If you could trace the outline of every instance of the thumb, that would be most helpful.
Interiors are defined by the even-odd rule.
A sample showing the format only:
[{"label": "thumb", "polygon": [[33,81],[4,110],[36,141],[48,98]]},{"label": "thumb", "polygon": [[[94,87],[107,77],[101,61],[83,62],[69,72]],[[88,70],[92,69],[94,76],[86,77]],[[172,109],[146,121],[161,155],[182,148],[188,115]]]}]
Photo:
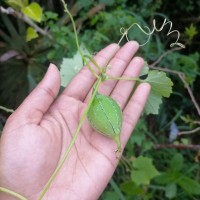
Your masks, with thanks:
[{"label": "thumb", "polygon": [[44,114],[49,108],[56,97],[59,91],[60,87],[60,77],[59,72],[57,68],[54,64],[50,64],[50,65],[44,77],[40,83],[37,86],[28,96],[19,107],[13,114],[12,119],[15,120],[18,125],[23,123],[32,123],[39,124]]}]

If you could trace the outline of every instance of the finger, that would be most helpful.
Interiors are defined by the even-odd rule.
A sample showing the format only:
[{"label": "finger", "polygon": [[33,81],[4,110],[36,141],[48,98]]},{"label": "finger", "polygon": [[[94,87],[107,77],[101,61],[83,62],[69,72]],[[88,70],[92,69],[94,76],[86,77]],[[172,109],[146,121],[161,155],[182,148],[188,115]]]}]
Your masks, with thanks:
[{"label": "finger", "polygon": [[[134,55],[138,49],[139,46],[137,42],[133,41],[127,43],[122,47],[121,47],[109,63],[109,64],[111,67],[112,68],[107,70],[107,75],[109,76],[113,76],[113,77],[117,76],[117,77],[121,76],[131,60]],[[112,91],[117,82],[116,80],[109,80],[102,83],[99,89],[100,93],[104,94],[105,95],[110,95],[110,94]],[[86,98],[85,102],[89,102],[88,101],[91,95],[92,89],[91,90],[87,97]]]},{"label": "finger", "polygon": [[[96,78],[91,72],[88,68],[87,66],[86,66],[81,69],[81,70],[72,80],[67,87],[63,92],[64,95],[70,96],[77,99],[78,100],[83,101],[92,87],[96,79]],[[115,54],[119,48],[120,47],[116,44],[111,44],[99,52],[94,58],[94,59],[98,65],[102,68],[106,66],[109,61]],[[96,69],[94,65],[91,61],[90,64],[89,62],[90,66],[94,69]]]},{"label": "finger", "polygon": [[[110,96],[116,100],[122,110],[123,110],[126,104],[127,100],[129,97],[133,89],[135,82],[136,81],[132,81],[120,80],[117,84],[113,91],[112,92]],[[130,63],[122,76],[127,77],[138,77],[142,69],[144,62],[144,60],[143,59],[139,57],[135,57]]]},{"label": "finger", "polygon": [[128,103],[123,112],[123,121],[122,132],[121,141],[123,146],[125,146],[141,114],[143,110],[149,94],[150,90],[150,85],[147,83],[143,83],[139,85]]},{"label": "finger", "polygon": [[47,72],[42,80],[38,85],[28,96],[20,106],[13,114],[13,118],[15,115],[16,123],[20,124],[29,123],[34,123],[38,124],[41,120],[44,114],[49,108],[56,97],[59,91],[60,85],[60,77],[59,72],[56,66],[52,64],[50,64],[50,65]]}]

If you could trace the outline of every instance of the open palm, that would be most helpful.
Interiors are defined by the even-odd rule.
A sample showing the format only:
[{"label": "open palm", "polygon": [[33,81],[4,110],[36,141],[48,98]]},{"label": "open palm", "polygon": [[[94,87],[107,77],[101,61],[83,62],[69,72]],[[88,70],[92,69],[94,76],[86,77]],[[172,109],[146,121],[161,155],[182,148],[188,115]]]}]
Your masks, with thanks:
[{"label": "open palm", "polygon": [[[57,96],[60,86],[60,77],[57,68],[51,64],[44,78],[34,90],[11,116],[8,120],[4,129],[0,142],[0,186],[5,187],[21,194],[31,200],[36,200],[58,164],[71,140],[83,113],[91,96],[92,87],[95,81],[93,74],[85,67],[78,73],[61,95]],[[65,163],[43,199],[56,200],[68,199],[73,200],[93,200],[97,199],[105,188],[114,172],[118,162],[115,155],[116,145],[113,140],[99,134],[92,129],[88,121],[85,120],[77,139]],[[131,81],[113,81],[107,81],[102,83],[99,89],[100,93],[113,97],[118,103],[123,111],[123,122],[121,136],[122,147],[124,147],[144,107],[150,88],[148,84],[144,83],[139,85],[128,103],[127,100],[131,93],[134,83]],[[108,64],[112,67],[106,72],[111,76],[122,76],[134,77],[138,76],[143,65],[143,59],[138,57],[133,57],[138,48],[137,42],[129,42],[121,48],[115,44],[111,44],[97,54],[94,58],[100,67],[104,67]],[[0,199],[12,199],[12,197],[1,193]]]}]

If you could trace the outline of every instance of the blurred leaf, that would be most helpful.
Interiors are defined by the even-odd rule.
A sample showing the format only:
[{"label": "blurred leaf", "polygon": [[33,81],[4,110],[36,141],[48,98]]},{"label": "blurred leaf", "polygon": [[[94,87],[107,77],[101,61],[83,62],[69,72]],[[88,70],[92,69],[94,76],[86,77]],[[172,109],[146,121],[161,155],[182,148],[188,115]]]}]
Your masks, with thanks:
[{"label": "blurred leaf", "polygon": [[140,185],[144,184],[147,185],[149,184],[151,179],[158,175],[159,175],[159,173],[155,167],[152,162],[152,159],[145,157],[141,156],[139,157],[133,161],[133,169],[131,175],[132,180],[136,185]]},{"label": "blurred leaf", "polygon": [[107,191],[103,194],[102,200],[111,200],[111,199],[115,200],[119,200],[119,197],[118,196],[115,192]]},{"label": "blurred leaf", "polygon": [[186,176],[182,176],[181,178],[177,180],[177,184],[180,186],[186,191],[191,194],[200,195],[200,184],[196,181]]},{"label": "blurred leaf", "polygon": [[42,16],[42,9],[38,3],[32,2],[34,3],[32,3],[26,7],[22,8],[22,12],[27,16],[37,22],[41,22]]},{"label": "blurred leaf", "polygon": [[195,27],[192,23],[190,26],[191,27],[185,27],[185,33],[189,38],[190,42],[192,40],[194,36],[198,34],[198,32],[196,26]]},{"label": "blurred leaf", "polygon": [[28,0],[6,0],[5,2],[10,6],[15,9],[18,10],[20,10],[24,7],[28,5]]},{"label": "blurred leaf", "polygon": [[114,4],[116,2],[113,0],[99,0],[99,3],[105,4],[106,6],[110,6]]},{"label": "blurred leaf", "polygon": [[168,172],[161,173],[158,177],[155,178],[157,179],[155,179],[157,183],[162,184],[168,184],[173,183],[176,178],[180,176],[180,174],[179,173],[175,174],[171,172],[168,171]]},{"label": "blurred leaf", "polygon": [[166,185],[165,190],[165,196],[170,199],[174,198],[175,196],[176,198],[177,189],[177,185],[175,183],[171,183],[171,184]]},{"label": "blurred leaf", "polygon": [[58,20],[58,14],[50,11],[46,11],[46,13],[45,11],[42,17],[42,21],[46,21],[51,19],[52,20]]},{"label": "blurred leaf", "polygon": [[81,0],[77,1],[79,5],[85,8],[85,7],[89,7],[92,3],[93,5],[93,1],[95,0]]},{"label": "blurred leaf", "polygon": [[183,166],[183,156],[182,155],[177,153],[177,154],[174,155],[174,156],[170,162],[170,167],[172,170],[173,171],[177,171],[177,172],[181,170]]},{"label": "blurred leaf", "polygon": [[134,182],[130,181],[126,182],[123,182],[120,186],[121,190],[126,193],[132,195],[140,195],[144,193],[143,189],[142,188],[142,187],[137,186]]},{"label": "blurred leaf", "polygon": [[28,42],[32,40],[33,39],[37,38],[38,36],[37,32],[31,27],[29,27],[27,28],[26,39],[27,43]]}]

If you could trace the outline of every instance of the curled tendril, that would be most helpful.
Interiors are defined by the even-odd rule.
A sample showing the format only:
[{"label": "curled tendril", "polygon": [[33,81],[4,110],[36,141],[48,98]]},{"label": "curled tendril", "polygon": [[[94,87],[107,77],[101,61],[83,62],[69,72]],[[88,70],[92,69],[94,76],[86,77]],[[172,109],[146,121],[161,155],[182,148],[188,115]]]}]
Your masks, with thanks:
[{"label": "curled tendril", "polygon": [[[167,33],[167,37],[168,36],[173,33],[177,33],[177,40],[173,43],[170,44],[170,47],[172,47],[176,45],[182,47],[180,48],[185,48],[185,44],[184,46],[183,44],[178,42],[180,36],[180,32],[176,30],[171,31],[173,25],[171,21],[167,21],[167,23],[165,18],[162,25],[159,29],[156,26],[156,21],[157,20],[153,19],[153,27],[152,32],[148,26],[144,26],[144,28],[141,27],[138,23],[134,23],[126,29],[127,28],[122,27],[120,28],[120,32],[122,36],[119,41],[118,44],[120,44],[120,43],[124,37],[125,37],[127,41],[130,41],[128,37],[128,34],[130,30],[131,29],[136,25],[145,35],[149,36],[147,40],[144,44],[140,44],[139,46],[143,46],[147,44],[149,41],[151,36],[154,32],[155,31],[159,32],[162,31],[165,25],[169,24],[169,29]],[[144,30],[145,29],[147,30]]]},{"label": "curled tendril", "polygon": [[[149,42],[150,38],[153,33],[153,32],[150,31],[149,27],[145,26],[144,27],[144,29],[139,25],[138,23],[133,23],[130,27],[126,29],[123,27],[120,28],[120,32],[122,36],[119,42],[117,43],[120,44],[120,43],[125,36],[126,38],[127,39],[125,40],[130,41],[128,35],[129,32],[133,27],[134,26],[136,25],[144,34],[149,36],[147,40],[144,44],[140,44],[139,46],[143,46]],[[143,30],[145,29],[149,30],[148,31],[147,33],[145,30]]]}]

